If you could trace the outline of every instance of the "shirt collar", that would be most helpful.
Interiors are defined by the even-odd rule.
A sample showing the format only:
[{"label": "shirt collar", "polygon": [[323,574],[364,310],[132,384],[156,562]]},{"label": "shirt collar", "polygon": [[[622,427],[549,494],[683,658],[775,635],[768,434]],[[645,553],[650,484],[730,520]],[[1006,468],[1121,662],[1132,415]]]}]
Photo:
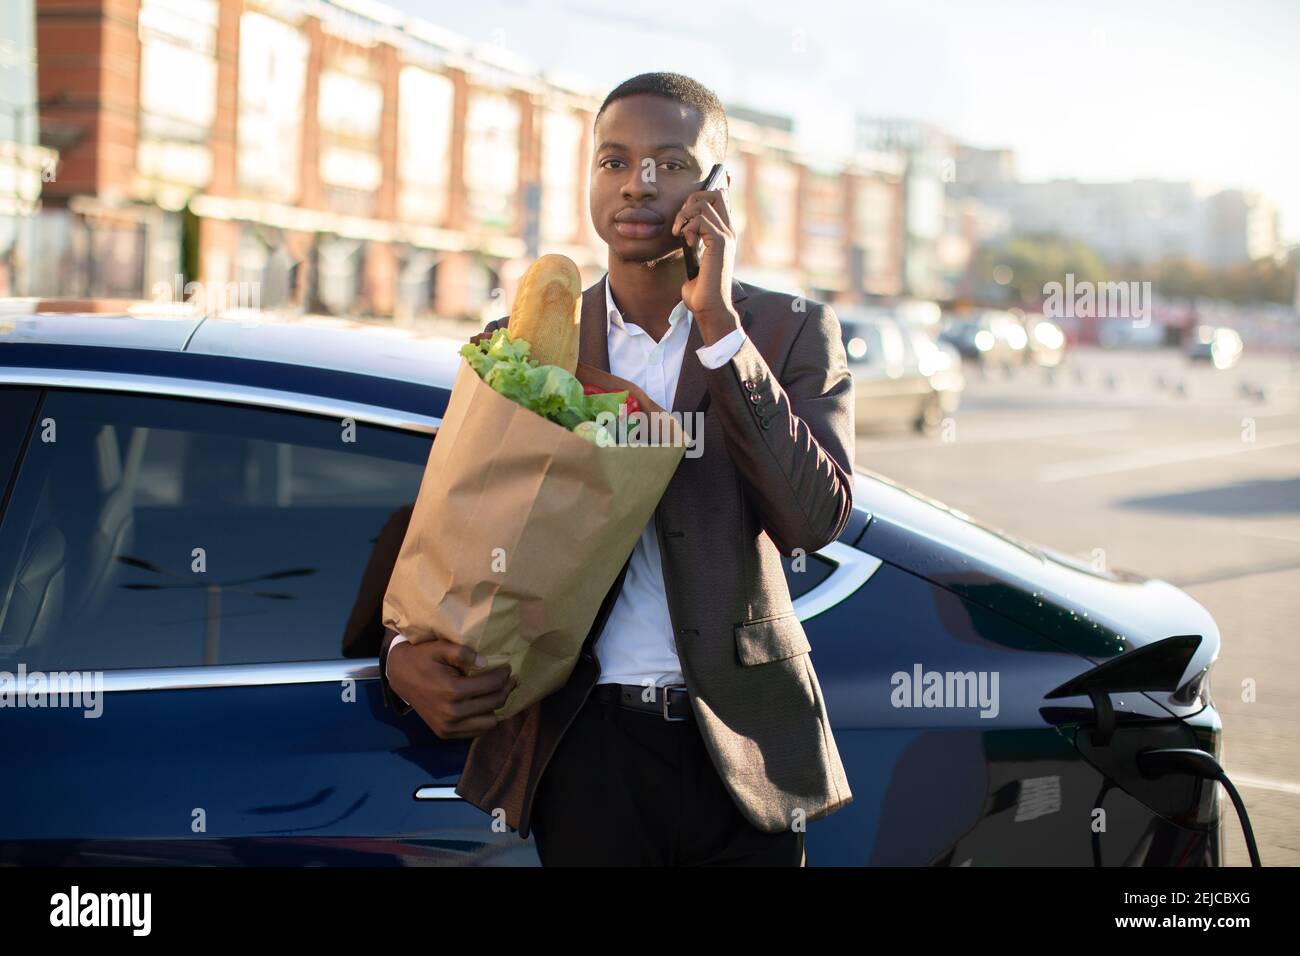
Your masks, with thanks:
[{"label": "shirt collar", "polygon": [[[604,282],[606,294],[607,335],[613,325],[625,330],[624,320],[613,298],[610,282],[607,274]],[[670,335],[680,319],[685,318],[688,324],[693,318],[692,314],[680,300],[669,317],[670,329],[664,336]]]}]

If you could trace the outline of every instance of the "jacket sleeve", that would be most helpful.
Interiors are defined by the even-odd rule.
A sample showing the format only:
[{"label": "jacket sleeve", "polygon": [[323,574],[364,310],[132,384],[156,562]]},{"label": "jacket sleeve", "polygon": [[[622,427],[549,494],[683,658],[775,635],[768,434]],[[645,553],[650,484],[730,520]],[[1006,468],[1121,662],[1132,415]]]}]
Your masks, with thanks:
[{"label": "jacket sleeve", "polygon": [[782,554],[813,553],[836,539],[851,516],[855,432],[853,383],[836,315],[828,305],[810,303],[810,310],[794,340],[779,379],[748,336],[734,356],[720,367],[704,370],[712,404],[719,415],[728,452],[737,467],[764,529]]}]

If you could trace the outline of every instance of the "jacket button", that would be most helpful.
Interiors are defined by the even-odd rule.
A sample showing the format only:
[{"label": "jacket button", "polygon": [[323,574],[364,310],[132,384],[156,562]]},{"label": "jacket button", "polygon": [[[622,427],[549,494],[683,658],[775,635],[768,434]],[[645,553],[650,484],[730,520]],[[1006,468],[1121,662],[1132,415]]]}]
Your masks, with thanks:
[{"label": "jacket button", "polygon": [[746,389],[752,391],[756,389],[756,384],[751,380],[746,380],[742,383]]},{"label": "jacket button", "polygon": [[760,402],[761,398],[757,393],[751,392],[749,396],[749,402],[756,404]]},{"label": "jacket button", "polygon": [[761,427],[765,430],[770,428],[772,418],[768,417],[761,419]]}]

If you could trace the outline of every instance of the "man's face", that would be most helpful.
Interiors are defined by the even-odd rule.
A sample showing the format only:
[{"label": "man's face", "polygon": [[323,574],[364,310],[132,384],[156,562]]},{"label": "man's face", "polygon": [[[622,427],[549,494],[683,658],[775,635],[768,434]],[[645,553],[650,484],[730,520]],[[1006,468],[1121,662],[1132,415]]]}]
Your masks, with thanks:
[{"label": "man's face", "polygon": [[671,233],[674,218],[688,195],[697,189],[715,160],[702,134],[702,116],[694,109],[657,95],[636,95],[612,102],[596,124],[590,194],[590,209],[594,227],[613,255],[625,261],[650,262],[681,254],[681,239]]}]

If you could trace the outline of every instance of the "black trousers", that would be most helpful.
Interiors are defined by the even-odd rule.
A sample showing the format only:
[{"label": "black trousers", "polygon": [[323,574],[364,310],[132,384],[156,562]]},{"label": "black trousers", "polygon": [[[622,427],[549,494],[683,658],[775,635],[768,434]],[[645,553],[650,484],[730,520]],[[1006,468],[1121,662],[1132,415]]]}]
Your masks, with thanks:
[{"label": "black trousers", "polygon": [[745,818],[720,779],[694,720],[668,721],[659,716],[626,709],[593,693],[562,737],[539,782],[531,817],[531,831],[543,866],[805,865],[805,833],[793,830],[766,834]]}]

